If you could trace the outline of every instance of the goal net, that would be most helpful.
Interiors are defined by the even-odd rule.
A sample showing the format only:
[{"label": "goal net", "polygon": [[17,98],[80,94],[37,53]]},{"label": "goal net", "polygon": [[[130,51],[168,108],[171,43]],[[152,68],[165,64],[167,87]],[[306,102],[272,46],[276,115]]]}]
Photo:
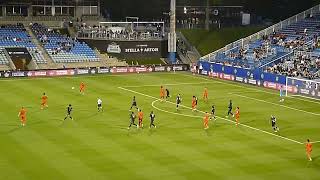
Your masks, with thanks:
[{"label": "goal net", "polygon": [[311,80],[299,78],[289,77],[287,77],[286,80],[286,95],[288,96],[289,92],[290,93],[297,96],[303,96],[320,100],[320,80]]}]

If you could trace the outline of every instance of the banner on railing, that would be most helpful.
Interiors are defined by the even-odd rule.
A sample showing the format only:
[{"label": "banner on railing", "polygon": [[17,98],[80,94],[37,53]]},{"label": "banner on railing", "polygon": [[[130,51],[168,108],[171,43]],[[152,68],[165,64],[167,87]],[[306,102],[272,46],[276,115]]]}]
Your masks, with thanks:
[{"label": "banner on railing", "polygon": [[[267,88],[278,90],[286,85],[286,77],[281,75],[271,74],[273,73],[267,73],[259,70],[255,70],[247,69],[239,67],[234,67],[226,65],[214,63],[212,63],[204,61],[200,61],[199,63],[199,67],[203,67],[201,71],[199,71],[200,74],[221,79],[239,82],[253,85],[257,86],[261,86]],[[298,89],[293,85],[288,85],[288,92],[293,93],[297,93]]]},{"label": "banner on railing", "polygon": [[48,70],[23,71],[8,71],[0,72],[0,77],[2,78],[17,77],[42,77],[63,76],[85,75],[102,74],[107,74],[112,73],[110,74],[127,73],[140,73],[161,72],[182,71],[186,71],[189,69],[189,65],[183,64],[179,65],[162,65],[144,66],[140,66],[130,67],[132,66],[124,67],[111,67],[113,68],[106,67],[92,68],[70,69]]}]

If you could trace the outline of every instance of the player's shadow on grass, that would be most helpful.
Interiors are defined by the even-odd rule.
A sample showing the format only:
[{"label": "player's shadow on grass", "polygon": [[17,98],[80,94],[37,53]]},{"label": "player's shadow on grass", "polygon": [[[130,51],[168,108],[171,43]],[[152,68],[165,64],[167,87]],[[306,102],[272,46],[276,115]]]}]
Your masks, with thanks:
[{"label": "player's shadow on grass", "polygon": [[15,125],[11,124],[7,126],[16,126],[16,127],[9,130],[10,131],[1,132],[1,134],[10,134],[15,132],[23,128],[28,128],[28,127],[37,125],[45,123],[42,121],[38,121],[30,123],[29,123],[24,127],[20,126],[22,125],[16,125],[18,124]]},{"label": "player's shadow on grass", "polygon": [[212,135],[211,131],[209,130],[211,129],[204,129],[205,135],[209,137],[213,136]]},{"label": "player's shadow on grass", "polygon": [[131,128],[133,129],[128,129],[127,132],[127,136],[130,136],[139,134],[142,132],[138,129],[135,129]]},{"label": "player's shadow on grass", "polygon": [[150,128],[148,131],[148,135],[151,136],[152,136],[156,133],[156,129]]}]

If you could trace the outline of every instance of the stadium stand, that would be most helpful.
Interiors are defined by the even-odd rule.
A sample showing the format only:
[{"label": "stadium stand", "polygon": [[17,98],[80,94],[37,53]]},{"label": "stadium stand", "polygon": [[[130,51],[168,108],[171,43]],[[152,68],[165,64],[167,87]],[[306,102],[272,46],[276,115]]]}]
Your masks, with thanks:
[{"label": "stadium stand", "polygon": [[160,22],[149,23],[145,22],[127,22],[119,23],[113,22],[109,22],[106,24],[93,25],[91,26],[85,23],[81,23],[76,25],[77,31],[78,36],[82,38],[93,38],[97,39],[98,38],[102,39],[115,40],[160,40],[164,38],[164,33],[163,24]]},{"label": "stadium stand", "polygon": [[9,62],[5,54],[5,53],[1,47],[0,49],[0,65],[5,65],[9,64]]},{"label": "stadium stand", "polygon": [[90,62],[97,62],[100,60],[95,53],[86,43],[80,42],[75,38],[73,38],[63,35],[56,31],[38,23],[31,24],[31,30],[35,33],[38,39],[43,45],[45,49],[54,62],[59,63],[69,63]]},{"label": "stadium stand", "polygon": [[272,72],[293,77],[297,77],[311,79],[320,79],[320,48],[319,44],[320,26],[320,13],[311,13],[307,15],[305,14],[305,18],[296,21],[276,30],[273,26],[273,31],[267,35],[267,30],[261,31],[266,33],[257,35],[258,39],[254,40],[249,36],[250,40],[247,44],[242,40],[235,42],[231,48],[226,48],[208,55],[203,58],[212,62],[220,63],[228,65],[253,69],[261,69],[268,72]]},{"label": "stadium stand", "polygon": [[[44,58],[42,54],[31,40],[30,36],[26,31],[26,30],[23,25],[23,24],[12,25],[8,24],[9,25],[2,25],[0,29],[0,48],[2,48],[2,54],[4,53],[3,50],[5,48],[19,47],[23,47],[27,48],[32,57],[35,62],[40,64],[48,62],[44,59]],[[5,57],[7,56],[2,56],[4,62],[8,63],[10,61]]]}]

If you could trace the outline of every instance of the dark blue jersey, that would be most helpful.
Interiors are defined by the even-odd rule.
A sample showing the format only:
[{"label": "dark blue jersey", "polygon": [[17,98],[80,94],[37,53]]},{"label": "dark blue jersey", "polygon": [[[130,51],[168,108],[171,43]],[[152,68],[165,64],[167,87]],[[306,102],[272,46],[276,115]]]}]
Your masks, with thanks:
[{"label": "dark blue jersey", "polygon": [[152,113],[150,115],[150,120],[153,121],[154,121],[155,117],[155,115],[156,114]]},{"label": "dark blue jersey", "polygon": [[71,114],[73,108],[70,106],[68,106],[67,109],[67,114]]},{"label": "dark blue jersey", "polygon": [[176,100],[176,104],[180,104],[181,102],[181,97],[179,96],[177,96]]}]

